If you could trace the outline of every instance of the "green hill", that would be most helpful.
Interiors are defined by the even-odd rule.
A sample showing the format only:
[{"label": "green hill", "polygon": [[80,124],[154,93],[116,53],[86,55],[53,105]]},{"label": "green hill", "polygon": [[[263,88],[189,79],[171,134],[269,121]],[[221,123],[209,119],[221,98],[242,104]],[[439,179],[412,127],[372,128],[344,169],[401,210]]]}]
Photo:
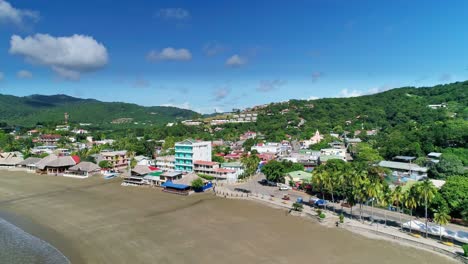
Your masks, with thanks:
[{"label": "green hill", "polygon": [[71,122],[78,122],[98,124],[109,124],[112,122],[135,122],[159,125],[179,119],[189,119],[198,115],[195,111],[170,107],[156,106],[150,107],[146,107],[128,103],[114,102],[103,102],[92,99],[85,99],[77,98],[65,95],[53,95],[49,96],[39,95],[33,95],[24,97],[20,97],[8,95],[0,95],[0,122],[4,122],[10,125],[15,125],[32,126],[38,123],[62,123],[63,121],[65,112],[69,113]]}]

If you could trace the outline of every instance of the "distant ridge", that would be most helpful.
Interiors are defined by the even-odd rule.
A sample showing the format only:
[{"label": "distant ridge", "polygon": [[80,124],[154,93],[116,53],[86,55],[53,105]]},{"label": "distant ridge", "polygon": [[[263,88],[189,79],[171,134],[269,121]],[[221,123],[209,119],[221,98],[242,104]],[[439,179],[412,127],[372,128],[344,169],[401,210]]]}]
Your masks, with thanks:
[{"label": "distant ridge", "polygon": [[22,97],[0,94],[0,122],[4,122],[10,125],[32,126],[38,123],[47,122],[54,122],[59,123],[63,121],[65,111],[69,113],[71,122],[83,122],[97,124],[110,124],[112,121],[122,119],[135,123],[145,123],[159,125],[174,121],[178,119],[189,119],[200,115],[190,110],[174,107],[158,106],[146,107],[135,104],[118,102],[103,102],[98,100],[77,98],[63,94],[51,95],[42,95],[36,94]]}]

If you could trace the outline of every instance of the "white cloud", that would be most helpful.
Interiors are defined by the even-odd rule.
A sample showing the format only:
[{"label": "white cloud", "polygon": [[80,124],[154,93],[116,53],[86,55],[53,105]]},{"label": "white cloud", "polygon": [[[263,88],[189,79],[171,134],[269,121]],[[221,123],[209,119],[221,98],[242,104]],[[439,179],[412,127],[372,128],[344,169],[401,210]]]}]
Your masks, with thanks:
[{"label": "white cloud", "polygon": [[17,72],[17,77],[23,79],[29,79],[33,77],[33,74],[29,71],[25,70],[21,70]]},{"label": "white cloud", "polygon": [[171,103],[163,104],[160,106],[175,107],[183,109],[191,110],[191,106],[189,102],[185,102],[180,104],[175,103]]},{"label": "white cloud", "polygon": [[219,54],[227,50],[227,48],[223,45],[220,44],[216,42],[212,42],[204,45],[203,50],[204,54],[207,56],[214,56]]},{"label": "white cloud", "polygon": [[439,81],[442,82],[446,83],[452,81],[453,77],[452,74],[446,73],[442,74],[439,78]]},{"label": "white cloud", "polygon": [[317,82],[320,78],[322,78],[324,74],[321,72],[315,71],[317,72],[313,72],[312,75],[312,80],[313,82]]},{"label": "white cloud", "polygon": [[0,80],[1,82],[4,78],[4,73],[2,72],[0,72]]},{"label": "white cloud", "polygon": [[257,91],[262,92],[269,92],[277,89],[282,86],[286,84],[286,81],[278,79],[274,80],[262,80],[257,88]]},{"label": "white cloud", "polygon": [[190,17],[190,13],[188,10],[181,8],[163,8],[165,9],[160,9],[157,14],[157,16],[162,18],[165,19],[182,20],[189,19]]},{"label": "white cloud", "polygon": [[189,50],[183,48],[179,49],[175,49],[171,47],[167,47],[160,51],[153,50],[148,53],[146,57],[149,61],[160,61],[164,60],[183,61],[187,61],[192,59],[192,56]]},{"label": "white cloud", "polygon": [[358,90],[349,90],[346,88],[344,89],[342,89],[339,94],[338,97],[355,97],[363,95],[363,92]]},{"label": "white cloud", "polygon": [[305,100],[316,100],[320,98],[321,97],[314,96],[311,96]]},{"label": "white cloud", "polygon": [[6,23],[13,24],[17,26],[24,26],[26,22],[32,21],[30,22],[35,22],[39,20],[39,13],[35,11],[18,9],[14,7],[8,2],[4,0],[0,0],[0,23]]},{"label": "white cloud", "polygon": [[20,55],[25,57],[30,63],[44,65],[49,67],[56,73],[63,78],[71,80],[75,80],[79,79],[81,74],[98,70],[105,66],[108,62],[108,54],[106,48],[103,44],[97,42],[93,37],[82,35],[75,35],[68,37],[54,37],[47,34],[37,34],[23,38],[14,34],[11,38],[9,52],[14,55]]},{"label": "white cloud", "polygon": [[219,101],[227,97],[230,93],[231,89],[227,86],[217,88],[214,92],[214,99],[215,101]]},{"label": "white cloud", "polygon": [[232,67],[239,67],[245,65],[247,62],[247,58],[242,57],[236,54],[226,60],[226,65]]}]

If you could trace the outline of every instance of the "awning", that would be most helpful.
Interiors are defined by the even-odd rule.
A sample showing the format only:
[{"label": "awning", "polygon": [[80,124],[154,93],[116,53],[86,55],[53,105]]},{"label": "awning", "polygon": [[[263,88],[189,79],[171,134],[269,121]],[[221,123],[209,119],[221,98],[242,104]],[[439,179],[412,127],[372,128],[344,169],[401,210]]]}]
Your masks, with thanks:
[{"label": "awning", "polygon": [[171,188],[180,190],[184,190],[190,188],[190,186],[182,184],[175,184],[170,181],[164,183],[160,186],[162,186],[166,188]]}]

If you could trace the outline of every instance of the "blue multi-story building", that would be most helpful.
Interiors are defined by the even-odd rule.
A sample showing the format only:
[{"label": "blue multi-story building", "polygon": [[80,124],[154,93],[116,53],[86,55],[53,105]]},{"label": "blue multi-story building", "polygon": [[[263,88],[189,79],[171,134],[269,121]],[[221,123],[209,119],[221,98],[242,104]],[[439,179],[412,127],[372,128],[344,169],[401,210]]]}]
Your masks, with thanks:
[{"label": "blue multi-story building", "polygon": [[186,171],[190,172],[194,170],[194,161],[211,161],[212,148],[211,147],[211,142],[207,141],[197,141],[189,139],[183,141],[175,143],[175,170],[182,171]]}]

